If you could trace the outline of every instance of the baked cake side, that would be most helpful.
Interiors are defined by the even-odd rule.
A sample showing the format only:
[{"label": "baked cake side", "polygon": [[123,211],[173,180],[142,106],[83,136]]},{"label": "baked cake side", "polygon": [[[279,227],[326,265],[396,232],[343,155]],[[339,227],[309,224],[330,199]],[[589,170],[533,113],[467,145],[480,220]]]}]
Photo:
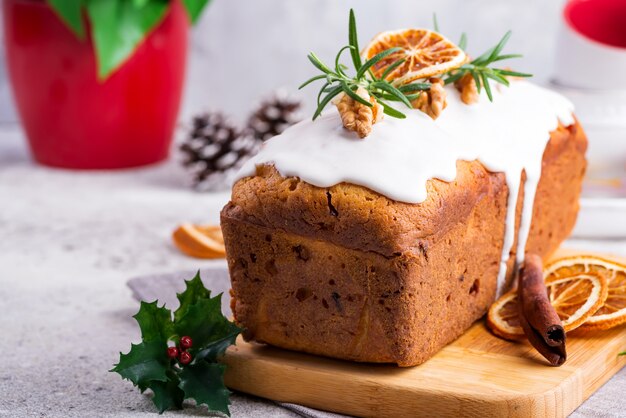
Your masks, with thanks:
[{"label": "baked cake side", "polygon": [[[405,366],[420,364],[457,337],[485,312],[494,299],[504,234],[508,189],[503,173],[489,173],[477,162],[458,161],[456,179],[451,183],[431,179],[427,184],[428,198],[421,204],[410,204],[394,201],[363,187],[345,183],[327,188],[315,187],[294,177],[282,177],[272,166],[259,166],[255,176],[242,179],[233,187],[232,201],[222,210],[222,224],[233,291],[233,312],[238,323],[245,328],[245,338],[286,348],[339,358],[370,362],[390,362]],[[527,249],[548,257],[569,234],[575,222],[582,179],[586,165],[585,159],[586,139],[581,127],[576,123],[566,128],[561,125],[553,132],[544,153],[541,178],[537,189]],[[522,199],[518,199],[516,230],[519,224]]]}]

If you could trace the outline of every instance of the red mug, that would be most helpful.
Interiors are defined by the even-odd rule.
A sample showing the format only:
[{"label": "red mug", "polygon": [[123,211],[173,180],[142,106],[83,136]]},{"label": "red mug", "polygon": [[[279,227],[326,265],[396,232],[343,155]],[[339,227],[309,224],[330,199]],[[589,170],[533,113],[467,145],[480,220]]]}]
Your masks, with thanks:
[{"label": "red mug", "polygon": [[564,11],[564,18],[569,27],[583,36],[593,41],[606,45],[621,48],[626,48],[626,0],[572,0],[566,4]]},{"label": "red mug", "polygon": [[626,90],[626,21],[626,0],[571,0],[565,6],[563,12],[563,22],[557,43],[555,81],[559,84],[568,87],[601,90]]},{"label": "red mug", "polygon": [[171,6],[163,20],[147,37],[125,63],[104,81],[97,79],[96,61],[90,32],[85,40],[80,41],[42,0],[2,0],[3,8],[6,51],[9,74],[19,115],[35,159],[42,164],[59,167],[83,169],[102,169],[132,167],[158,162],[168,156],[179,109],[185,73],[189,20],[180,0],[171,0]]}]

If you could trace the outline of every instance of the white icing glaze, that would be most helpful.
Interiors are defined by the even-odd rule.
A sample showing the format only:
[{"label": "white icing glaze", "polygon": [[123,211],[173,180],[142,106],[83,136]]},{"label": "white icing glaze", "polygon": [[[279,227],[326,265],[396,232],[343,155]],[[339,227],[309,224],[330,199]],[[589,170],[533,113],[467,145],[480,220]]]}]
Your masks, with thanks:
[{"label": "white icing glaze", "polygon": [[295,176],[318,187],[329,187],[342,182],[348,182],[369,188],[395,200],[410,203],[421,203],[427,198],[426,183],[431,177],[451,182],[456,176],[456,160],[479,160],[489,171],[505,173],[509,192],[505,232],[498,283],[500,294],[506,272],[506,266],[515,236],[515,211],[522,170],[526,171],[525,194],[517,245],[517,262],[522,262],[531,221],[535,192],[541,174],[542,156],[552,130],[556,129],[560,120],[565,126],[573,123],[573,105],[562,96],[527,82],[519,81],[508,87],[493,88],[494,103],[483,96],[477,104],[465,106],[454,88],[447,87],[448,105],[440,117],[434,121],[420,111],[400,109],[408,116],[403,120],[388,117],[374,126],[371,134],[363,140],[343,128],[338,113],[332,109],[327,110],[326,115],[315,121],[302,122],[266,142],[260,152],[243,166],[236,179],[254,175],[256,165],[272,163],[283,176]]}]

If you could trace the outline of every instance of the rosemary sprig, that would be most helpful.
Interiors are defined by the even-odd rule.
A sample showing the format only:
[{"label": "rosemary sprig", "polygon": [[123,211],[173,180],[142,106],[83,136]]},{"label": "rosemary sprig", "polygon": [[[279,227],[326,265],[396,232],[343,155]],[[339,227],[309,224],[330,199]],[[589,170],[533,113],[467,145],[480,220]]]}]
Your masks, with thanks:
[{"label": "rosemary sprig", "polygon": [[[317,95],[317,107],[312,120],[320,116],[323,109],[338,95],[343,93],[365,106],[372,107],[371,103],[355,93],[358,88],[362,87],[383,106],[385,114],[398,118],[406,118],[404,114],[391,106],[388,102],[400,102],[412,109],[411,101],[417,98],[421,91],[430,90],[431,83],[424,80],[397,87],[386,80],[387,76],[405,62],[403,58],[390,64],[378,79],[371,70],[372,67],[390,55],[401,50],[401,48],[390,48],[363,62],[360,55],[354,10],[350,9],[349,19],[348,45],[341,48],[337,54],[332,68],[320,60],[312,51],[307,57],[322,74],[317,75],[304,82],[299,89],[319,80],[325,80]],[[489,100],[494,101],[490,82],[491,80],[509,87],[507,76],[520,77],[529,77],[533,75],[500,68],[491,67],[494,63],[504,60],[522,57],[518,54],[501,54],[511,35],[509,30],[498,43],[498,44],[467,64],[441,75],[446,84],[454,83],[469,72],[476,83],[478,94],[484,88]],[[352,60],[354,75],[348,74],[349,68],[340,62],[344,51],[349,51]],[[463,33],[458,46],[465,51],[467,44],[467,35]],[[433,22],[436,32],[440,31],[437,16],[433,14]]]},{"label": "rosemary sprig", "polygon": [[[318,80],[325,80],[318,94],[317,103],[317,108],[313,116],[313,120],[320,116],[323,109],[335,97],[343,92],[354,100],[369,107],[373,106],[369,101],[365,100],[355,93],[359,87],[364,88],[370,96],[375,97],[377,102],[383,106],[384,113],[394,118],[406,118],[404,114],[390,106],[388,102],[400,102],[412,109],[411,101],[418,97],[419,92],[430,88],[430,83],[425,82],[408,84],[399,88],[395,87],[384,79],[396,68],[402,64],[403,60],[399,60],[390,65],[379,79],[372,73],[371,68],[389,55],[401,50],[401,48],[391,48],[381,52],[363,63],[360,56],[358,42],[355,16],[351,8],[349,18],[349,24],[348,45],[341,48],[336,56],[333,69],[324,63],[312,52],[307,56],[311,62],[322,74],[313,77],[303,83],[299,88],[300,89]],[[348,68],[340,63],[341,57],[345,50],[349,50],[356,75],[351,76],[347,73]]]},{"label": "rosemary sprig", "polygon": [[[505,76],[524,77],[532,77],[531,74],[524,73],[503,69],[490,67],[494,63],[504,60],[523,57],[519,54],[500,54],[511,36],[511,31],[508,31],[498,43],[497,45],[491,48],[481,55],[469,63],[447,73],[444,79],[445,84],[453,83],[468,73],[472,75],[477,86],[478,94],[484,88],[489,100],[494,101],[490,84],[490,80],[500,83],[508,87],[510,83]],[[459,46],[464,49],[468,40],[464,33]]]}]

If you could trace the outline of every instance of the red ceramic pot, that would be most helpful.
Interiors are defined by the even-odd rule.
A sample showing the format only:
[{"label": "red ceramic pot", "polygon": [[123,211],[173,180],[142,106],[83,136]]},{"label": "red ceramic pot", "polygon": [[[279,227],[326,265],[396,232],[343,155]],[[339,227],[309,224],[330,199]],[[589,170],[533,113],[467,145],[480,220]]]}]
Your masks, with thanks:
[{"label": "red ceramic pot", "polygon": [[60,167],[86,169],[123,168],[154,163],[167,158],[178,113],[184,80],[189,20],[180,0],[174,0],[164,19],[139,46],[130,59],[104,81],[97,80],[95,56],[90,35],[83,41],[78,40],[42,0],[2,0],[3,8],[7,62],[17,108],[35,159],[42,164]]}]

